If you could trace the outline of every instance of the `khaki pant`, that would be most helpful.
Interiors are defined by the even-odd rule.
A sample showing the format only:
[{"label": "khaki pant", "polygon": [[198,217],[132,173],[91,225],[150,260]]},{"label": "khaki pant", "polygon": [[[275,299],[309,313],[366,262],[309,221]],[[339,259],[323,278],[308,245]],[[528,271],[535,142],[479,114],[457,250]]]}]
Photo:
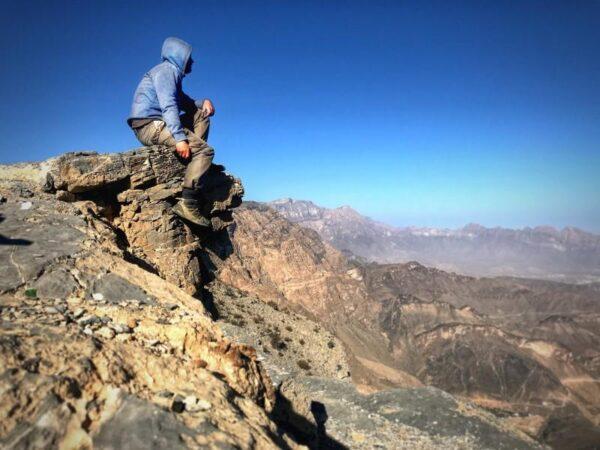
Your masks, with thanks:
[{"label": "khaki pant", "polygon": [[[210,122],[209,117],[204,117],[201,110],[198,108],[195,114],[185,114],[181,116],[181,122],[189,143],[191,154],[191,159],[188,164],[185,173],[183,183],[183,187],[193,189],[198,188],[197,183],[200,178],[211,166],[214,155],[214,149],[207,144]],[[161,120],[155,120],[140,128],[133,130],[137,138],[144,145],[163,145],[175,147],[176,142],[171,133],[166,126],[165,122]]]}]

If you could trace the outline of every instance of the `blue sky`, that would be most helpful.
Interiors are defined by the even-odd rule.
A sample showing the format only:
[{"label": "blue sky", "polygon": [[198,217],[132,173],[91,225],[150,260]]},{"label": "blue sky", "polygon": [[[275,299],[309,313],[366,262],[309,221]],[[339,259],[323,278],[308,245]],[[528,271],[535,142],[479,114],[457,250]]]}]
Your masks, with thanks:
[{"label": "blue sky", "polygon": [[600,233],[600,1],[489,1],[470,2],[334,1],[268,1],[104,2],[7,2],[0,18],[0,98],[0,163],[38,160],[70,150],[120,151],[139,145],[125,123],[134,89],[143,73],[158,62],[162,40],[174,34],[194,45],[194,72],[184,80],[184,90],[193,97],[211,97],[217,109],[210,140],[217,153],[216,160],[243,179],[250,200],[269,200],[281,197],[309,199],[328,207],[349,204],[364,214],[397,225],[441,226],[456,227],[472,221],[488,226],[573,225]]}]

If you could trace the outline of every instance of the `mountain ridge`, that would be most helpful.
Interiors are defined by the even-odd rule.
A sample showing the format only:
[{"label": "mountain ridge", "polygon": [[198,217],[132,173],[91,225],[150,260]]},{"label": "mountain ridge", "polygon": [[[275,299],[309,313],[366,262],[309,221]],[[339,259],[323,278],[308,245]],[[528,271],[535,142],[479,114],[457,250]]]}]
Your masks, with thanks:
[{"label": "mountain ridge", "polygon": [[569,282],[587,282],[600,280],[600,235],[592,234],[575,227],[565,227],[559,230],[548,226],[525,227],[521,229],[512,229],[499,227],[489,228],[471,223],[457,229],[422,227],[394,227],[363,216],[348,206],[332,209],[320,207],[312,202],[286,198],[267,203],[288,219],[318,232],[324,240],[340,250],[368,261],[383,263],[407,262],[413,260],[446,270],[478,276],[515,276],[561,280]]},{"label": "mountain ridge", "polygon": [[595,348],[600,345],[600,283],[572,284],[554,281],[507,277],[488,278],[467,276],[428,267],[416,262],[393,264],[366,263],[347,258],[322,240],[314,229],[291,223],[274,209],[265,204],[246,202],[234,213],[236,225],[231,234],[234,251],[228,258],[215,262],[217,279],[266,300],[301,311],[308,311],[344,344],[349,353],[352,378],[363,390],[383,390],[399,386],[432,385],[485,406],[537,438],[561,448],[568,442],[582,448],[600,438],[600,391],[597,387],[600,356]]},{"label": "mountain ridge", "polygon": [[350,215],[362,218],[372,223],[388,228],[399,231],[404,230],[434,230],[440,232],[480,231],[484,230],[488,231],[495,230],[509,231],[513,232],[528,231],[544,232],[554,235],[563,235],[567,236],[572,234],[584,236],[592,239],[600,241],[600,233],[596,233],[588,231],[576,226],[568,225],[561,227],[557,227],[550,225],[540,225],[526,226],[519,228],[514,228],[499,226],[490,227],[474,222],[469,222],[461,227],[454,228],[444,227],[437,227],[417,226],[413,225],[407,226],[395,226],[372,218],[359,212],[350,205],[346,204],[332,208],[323,207],[310,200],[295,199],[290,197],[284,197],[263,203],[276,207],[283,205],[290,204],[304,205],[318,210],[324,213],[330,211],[348,211]]},{"label": "mountain ridge", "polygon": [[[489,449],[544,448],[513,425],[466,401],[412,379],[414,385],[363,395],[349,381],[348,347],[326,327],[327,313],[341,321],[350,313],[354,322],[366,324],[367,304],[355,313],[330,308],[340,293],[363,295],[362,288],[353,293],[342,287],[353,275],[342,276],[337,269],[354,270],[353,265],[314,232],[290,223],[263,205],[240,205],[243,192],[241,181],[213,166],[207,179],[207,211],[215,231],[209,235],[182,222],[171,210],[179,194],[184,167],[169,148],[154,146],[106,156],[91,152],[70,153],[43,163],[0,168],[0,362],[3,372],[0,408],[8,419],[0,427],[0,445],[7,448],[154,448],[158,450],[191,448],[294,449],[396,448],[432,450],[442,448]],[[297,301],[312,295],[311,302]],[[231,213],[240,206],[240,215]]]}]

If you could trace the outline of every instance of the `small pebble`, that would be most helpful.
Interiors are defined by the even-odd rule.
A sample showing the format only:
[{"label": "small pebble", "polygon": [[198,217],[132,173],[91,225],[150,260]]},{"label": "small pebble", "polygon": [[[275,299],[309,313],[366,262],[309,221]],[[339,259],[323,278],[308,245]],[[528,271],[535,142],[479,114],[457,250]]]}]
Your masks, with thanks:
[{"label": "small pebble", "polygon": [[77,322],[80,326],[84,326],[99,323],[101,322],[99,317],[92,315],[87,315],[85,316],[80,318]]},{"label": "small pebble", "polygon": [[106,339],[112,339],[114,338],[116,334],[114,330],[108,327],[102,327],[94,333],[96,334],[96,335]]},{"label": "small pebble", "polygon": [[120,334],[125,333],[127,333],[128,334],[133,332],[132,328],[127,325],[121,324],[114,324],[112,327],[115,332]]},{"label": "small pebble", "polygon": [[157,339],[149,339],[151,340],[147,340],[146,343],[149,346],[154,346],[158,344],[159,344],[160,341]]},{"label": "small pebble", "polygon": [[191,395],[186,397],[183,401],[185,405],[185,409],[190,412],[205,411],[212,407],[211,403],[203,399],[199,399],[195,396]]},{"label": "small pebble", "polygon": [[57,309],[54,307],[45,307],[45,312],[49,314],[55,314],[59,313],[58,309]]},{"label": "small pebble", "polygon": [[83,308],[77,308],[73,313],[73,317],[76,319],[78,319],[84,315],[85,311]]},{"label": "small pebble", "polygon": [[192,362],[195,367],[201,368],[205,368],[209,365],[208,364],[205,360],[201,359],[196,359],[192,361]]},{"label": "small pebble", "polygon": [[167,390],[163,390],[159,392],[156,394],[160,397],[165,398],[169,398],[173,396],[175,394],[172,392]]},{"label": "small pebble", "polygon": [[115,338],[117,341],[122,342],[127,342],[133,340],[133,335],[129,334],[117,334]]},{"label": "small pebble", "polygon": [[69,304],[74,304],[72,305],[79,304],[83,301],[80,298],[76,297],[70,297],[65,301]]},{"label": "small pebble", "polygon": [[90,336],[93,335],[93,330],[91,328],[87,327],[85,329],[84,327],[83,333]]},{"label": "small pebble", "polygon": [[104,296],[103,294],[98,292],[99,293],[94,293],[92,294],[92,298],[97,301],[99,301],[104,300]]},{"label": "small pebble", "polygon": [[173,412],[180,413],[184,411],[186,406],[182,397],[178,395],[176,395],[173,400],[171,404],[171,409]]}]

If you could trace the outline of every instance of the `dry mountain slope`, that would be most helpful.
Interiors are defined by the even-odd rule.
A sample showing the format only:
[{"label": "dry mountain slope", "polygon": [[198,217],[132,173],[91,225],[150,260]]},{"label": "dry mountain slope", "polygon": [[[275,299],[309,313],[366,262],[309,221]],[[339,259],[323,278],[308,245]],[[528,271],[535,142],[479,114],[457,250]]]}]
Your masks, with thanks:
[{"label": "dry mountain slope", "polygon": [[[284,279],[288,284],[285,292],[301,294],[308,272],[294,282],[294,270],[280,279],[252,281],[260,298],[217,279],[214,270],[231,265],[250,266],[252,259],[240,260],[226,227],[234,228],[231,209],[241,203],[242,183],[215,166],[211,169],[210,208],[215,233],[206,234],[185,225],[172,212],[184,167],[167,147],[150,147],[119,154],[71,153],[43,163],[0,167],[0,408],[3,418],[0,428],[1,448],[71,448],[75,449],[154,448],[270,449],[317,448],[487,449],[540,448],[532,440],[483,411],[434,388],[400,389],[365,396],[358,393],[348,380],[348,365],[342,342],[313,320],[267,300],[286,297],[270,295]],[[288,223],[291,235],[283,255],[275,251],[279,244],[265,234],[263,250],[273,262],[285,263],[307,244],[314,247],[298,260],[296,268],[310,263],[310,271],[326,260],[330,266],[314,274],[321,280],[345,261],[313,235],[298,244],[305,232]],[[316,282],[312,306],[322,304],[311,317],[321,317],[333,289],[320,292]],[[298,311],[308,311],[297,301]]]},{"label": "dry mountain slope", "polygon": [[548,281],[504,278],[474,278],[427,268],[417,263],[389,265],[361,264],[347,260],[342,254],[323,242],[315,231],[292,224],[273,209],[261,204],[246,203],[234,213],[236,223],[231,233],[233,248],[227,259],[215,260],[218,280],[256,296],[311,315],[342,341],[350,355],[353,379],[366,389],[429,384],[477,402],[536,437],[559,448],[589,448],[600,440],[600,386],[598,375],[600,327],[600,290],[598,285],[573,285]]},{"label": "dry mountain slope", "polygon": [[[40,192],[35,184],[7,179],[6,169],[2,181],[0,266],[2,284],[0,288],[0,370],[2,374],[0,445],[4,448],[244,448],[299,448],[292,439],[278,433],[278,427],[268,415],[275,402],[275,394],[267,373],[258,361],[254,349],[227,340],[199,302],[179,287],[129,261],[134,260],[120,233],[99,212],[105,206],[84,200],[72,204],[58,201],[55,196]],[[99,162],[88,154],[88,167]],[[173,222],[171,229],[181,227]]]},{"label": "dry mountain slope", "polygon": [[551,227],[526,228],[519,230],[496,228],[487,228],[473,224],[454,230],[430,228],[397,228],[374,221],[358,213],[348,206],[332,209],[322,208],[311,202],[288,199],[282,199],[268,203],[289,220],[317,231],[324,240],[338,249],[373,262],[386,263],[397,263],[415,261],[445,270],[480,276],[519,276],[577,282],[600,281],[600,237],[572,227],[557,230]]}]

